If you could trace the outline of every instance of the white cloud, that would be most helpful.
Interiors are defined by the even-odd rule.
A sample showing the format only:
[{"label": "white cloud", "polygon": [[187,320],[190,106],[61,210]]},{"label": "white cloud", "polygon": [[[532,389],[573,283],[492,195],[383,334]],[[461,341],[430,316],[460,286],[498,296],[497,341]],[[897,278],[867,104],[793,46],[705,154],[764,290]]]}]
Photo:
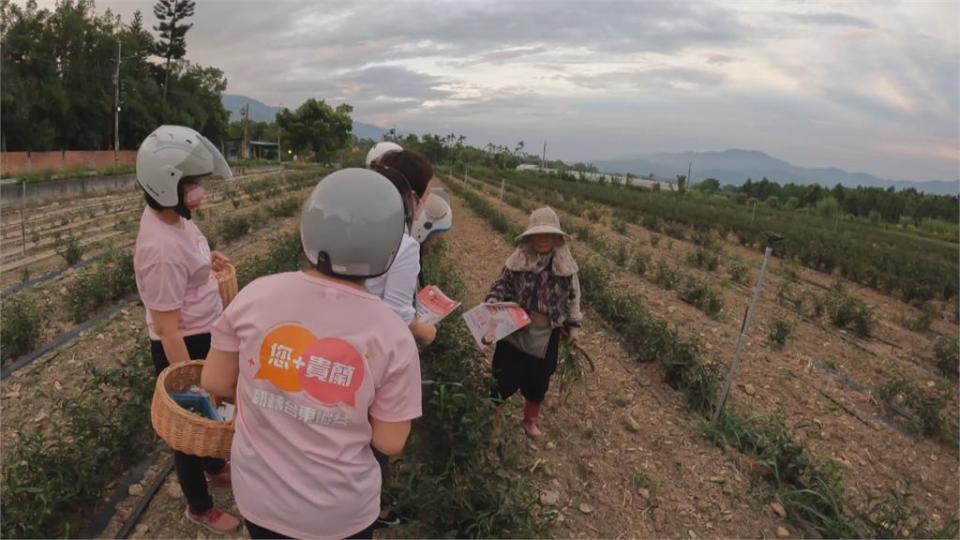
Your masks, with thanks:
[{"label": "white cloud", "polygon": [[[358,119],[423,131],[465,133],[473,143],[548,140],[559,158],[598,159],[651,150],[697,150],[739,147],[763,150],[799,165],[844,167],[895,178],[956,178],[956,149],[959,145],[960,43],[957,25],[960,2],[794,3],[662,2],[606,0],[588,2],[524,1],[373,1],[342,3],[290,0],[269,2],[199,1],[192,31],[187,35],[189,59],[225,70],[230,90],[271,103],[295,104],[310,96],[349,100]],[[151,1],[99,0],[96,7],[129,16],[138,7],[152,25]]]}]

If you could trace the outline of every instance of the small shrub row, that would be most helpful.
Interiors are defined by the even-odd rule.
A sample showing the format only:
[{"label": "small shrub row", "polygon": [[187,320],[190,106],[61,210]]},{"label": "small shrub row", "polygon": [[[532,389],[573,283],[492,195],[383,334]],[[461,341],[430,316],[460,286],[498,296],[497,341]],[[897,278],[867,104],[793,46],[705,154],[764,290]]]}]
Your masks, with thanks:
[{"label": "small shrub row", "polygon": [[90,367],[92,377],[78,397],[62,400],[55,405],[63,413],[64,421],[53,436],[38,432],[24,434],[3,458],[4,497],[2,535],[7,538],[37,538],[76,537],[82,524],[88,520],[97,504],[102,491],[130,465],[143,458],[153,446],[154,437],[149,427],[149,406],[154,386],[153,367],[148,348],[145,344],[118,365],[102,372]]},{"label": "small shrub row", "polygon": [[[536,502],[535,493],[524,475],[506,472],[518,466],[512,452],[504,452],[505,462],[500,462],[488,452],[496,415],[496,404],[489,398],[491,382],[482,366],[465,325],[458,318],[440,332],[436,341],[422,352],[423,378],[428,381],[423,390],[423,417],[416,422],[402,462],[387,489],[402,515],[409,516],[413,535],[420,537],[488,538],[493,537],[539,537],[545,534],[544,523],[532,511]],[[454,297],[463,297],[464,285],[446,263],[442,242],[425,256],[423,268],[427,281],[436,284]]]},{"label": "small shrub row", "polygon": [[724,302],[722,297],[718,292],[692,276],[686,276],[681,280],[677,290],[678,298],[687,303],[696,307],[705,313],[709,317],[713,319],[719,319],[724,306]]},{"label": "small shrub row", "polygon": [[122,298],[136,289],[133,264],[132,252],[112,250],[92,268],[80,273],[67,287],[66,302],[68,311],[75,323],[82,322],[108,304]]},{"label": "small shrub row", "polygon": [[703,248],[697,248],[695,252],[688,256],[687,261],[691,266],[704,269],[713,272],[719,267],[719,255],[715,252],[707,250]]}]

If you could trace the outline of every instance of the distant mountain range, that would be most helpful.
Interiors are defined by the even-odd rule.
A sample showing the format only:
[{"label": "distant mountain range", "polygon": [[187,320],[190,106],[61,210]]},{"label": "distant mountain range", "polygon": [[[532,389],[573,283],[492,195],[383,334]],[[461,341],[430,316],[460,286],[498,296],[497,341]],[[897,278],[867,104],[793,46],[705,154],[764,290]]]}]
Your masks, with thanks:
[{"label": "distant mountain range", "polygon": [[[270,122],[274,120],[280,107],[267,105],[255,99],[243,95],[225,94],[221,96],[223,105],[231,114],[230,121],[241,120],[241,109],[249,104],[250,119],[257,122]],[[361,139],[368,139],[376,141],[380,141],[386,130],[375,125],[354,121],[352,134]]]},{"label": "distant mountain range", "polygon": [[925,193],[945,195],[958,195],[958,181],[914,181],[882,179],[866,173],[851,173],[839,168],[809,168],[797,166],[759,151],[735,149],[729,149],[723,151],[667,153],[659,153],[642,156],[638,158],[601,161],[593,162],[601,171],[647,175],[651,173],[658,177],[674,178],[679,174],[687,174],[688,164],[692,163],[691,184],[710,178],[718,179],[722,184],[741,185],[749,178],[756,182],[765,177],[781,184],[789,183],[806,184],[817,183],[831,188],[838,183],[848,188],[857,186],[904,189],[912,187]]},{"label": "distant mountain range", "polygon": [[[673,179],[678,174],[686,174],[688,165],[692,161],[692,184],[708,178],[717,178],[722,184],[741,185],[749,178],[758,181],[765,177],[778,183],[819,184],[831,188],[838,183],[847,187],[857,186],[904,189],[912,187],[926,193],[945,195],[958,195],[960,191],[960,181],[914,181],[882,179],[866,173],[851,173],[839,168],[810,168],[796,166],[760,151],[735,149],[721,151],[666,153],[656,153],[628,159],[597,161],[593,162],[602,172],[617,173],[632,173],[642,177],[651,174],[659,178]],[[231,114],[231,121],[241,119],[240,110],[249,103],[250,109],[250,118],[255,121],[273,121],[279,107],[267,105],[255,99],[242,95],[224,94],[221,99],[224,106]],[[379,141],[387,130],[375,125],[353,121],[353,134],[359,138]]]}]

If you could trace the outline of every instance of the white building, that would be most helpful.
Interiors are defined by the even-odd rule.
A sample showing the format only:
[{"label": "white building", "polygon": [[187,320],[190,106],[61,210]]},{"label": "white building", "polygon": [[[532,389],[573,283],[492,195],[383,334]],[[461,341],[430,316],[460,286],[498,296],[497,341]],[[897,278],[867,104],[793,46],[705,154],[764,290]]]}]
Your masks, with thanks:
[{"label": "white building", "polygon": [[[653,189],[655,185],[659,184],[661,190],[668,191],[676,191],[677,187],[675,182],[668,180],[656,178],[652,179],[647,179],[634,177],[628,179],[626,175],[615,173],[598,173],[569,170],[566,172],[580,179],[596,182],[603,181],[614,183],[625,183],[628,185]],[[534,164],[519,164],[516,169],[518,171],[535,172],[541,171],[540,167]],[[547,174],[558,175],[561,171],[557,169],[547,168],[543,168],[542,172]]]}]

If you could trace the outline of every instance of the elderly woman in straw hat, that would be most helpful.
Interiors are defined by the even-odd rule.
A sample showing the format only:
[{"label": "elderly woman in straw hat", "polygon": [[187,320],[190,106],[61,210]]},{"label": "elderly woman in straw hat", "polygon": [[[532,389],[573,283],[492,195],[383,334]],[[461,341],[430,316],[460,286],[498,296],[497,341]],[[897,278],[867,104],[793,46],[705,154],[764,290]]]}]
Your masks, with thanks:
[{"label": "elderly woman in straw hat", "polygon": [[569,236],[561,229],[558,215],[548,206],[533,211],[530,216],[530,225],[518,238],[517,248],[508,258],[500,275],[492,286],[486,302],[516,302],[530,315],[531,324],[498,342],[492,364],[492,369],[496,382],[493,392],[495,398],[505,400],[519,390],[525,400],[522,427],[529,436],[538,437],[543,435],[537,424],[541,405],[549,386],[550,379],[557,366],[559,343],[561,335],[575,344],[581,325],[580,294],[578,266],[568,247]]}]

